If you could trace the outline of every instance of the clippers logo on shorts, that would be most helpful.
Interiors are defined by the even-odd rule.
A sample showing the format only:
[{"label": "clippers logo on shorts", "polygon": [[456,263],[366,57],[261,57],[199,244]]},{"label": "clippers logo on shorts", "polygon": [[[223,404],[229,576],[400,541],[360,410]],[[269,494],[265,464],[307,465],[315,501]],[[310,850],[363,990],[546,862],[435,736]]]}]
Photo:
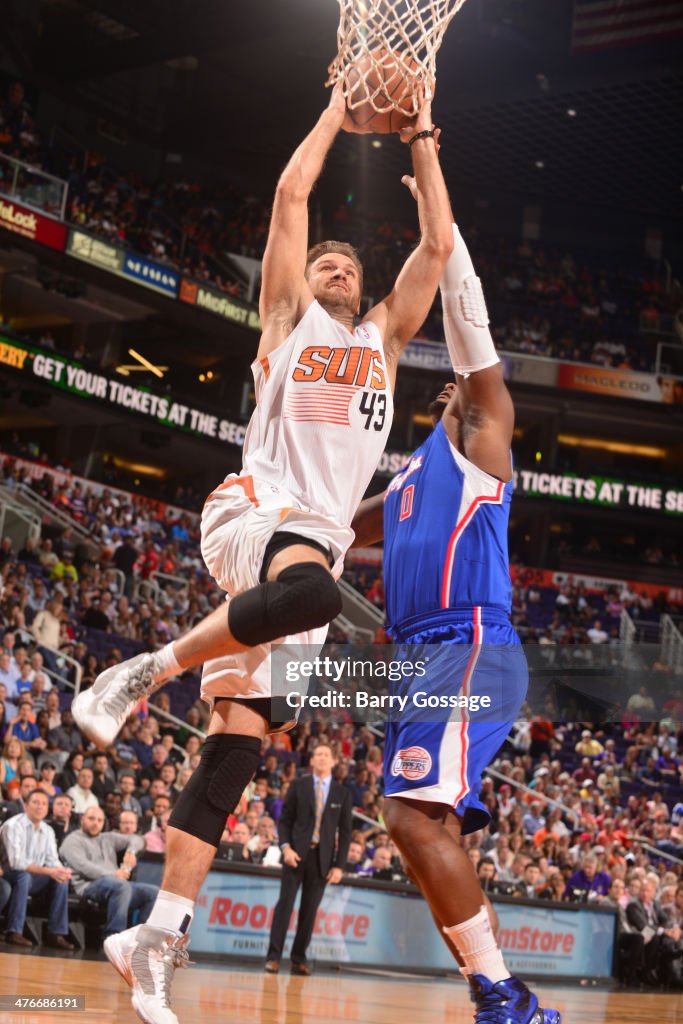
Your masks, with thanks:
[{"label": "clippers logo on shorts", "polygon": [[407,780],[418,780],[426,777],[432,768],[432,759],[430,754],[424,747],[413,746],[399,750],[392,763],[391,772],[393,776],[403,775]]}]

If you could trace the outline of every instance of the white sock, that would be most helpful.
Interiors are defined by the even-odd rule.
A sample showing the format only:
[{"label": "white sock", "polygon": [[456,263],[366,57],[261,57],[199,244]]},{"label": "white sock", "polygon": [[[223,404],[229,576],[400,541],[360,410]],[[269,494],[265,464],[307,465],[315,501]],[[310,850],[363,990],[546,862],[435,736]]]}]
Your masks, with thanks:
[{"label": "white sock", "polygon": [[444,932],[451,938],[465,962],[465,969],[468,973],[484,975],[494,984],[510,977],[510,973],[506,966],[501,952],[495,939],[486,907],[484,906],[477,915],[462,924],[444,928]]},{"label": "white sock", "polygon": [[155,676],[156,681],[160,682],[164,682],[183,671],[175,656],[173,642],[166,645],[155,653],[159,670]]},{"label": "white sock", "polygon": [[160,890],[151,913],[146,924],[155,927],[174,933],[178,936],[183,936],[189,931],[194,911],[194,901],[167,891]]}]

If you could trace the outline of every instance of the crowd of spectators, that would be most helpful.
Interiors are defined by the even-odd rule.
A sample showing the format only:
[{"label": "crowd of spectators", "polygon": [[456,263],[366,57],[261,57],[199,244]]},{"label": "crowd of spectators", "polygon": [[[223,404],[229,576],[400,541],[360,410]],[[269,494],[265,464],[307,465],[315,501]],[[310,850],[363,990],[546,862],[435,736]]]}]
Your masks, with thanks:
[{"label": "crowd of spectators", "polygon": [[[641,686],[628,698],[615,720],[603,725],[581,721],[581,710],[571,695],[558,707],[560,691],[547,693],[541,713],[525,707],[494,767],[501,774],[484,780],[481,797],[492,815],[490,826],[464,840],[485,889],[502,895],[603,904],[615,908],[618,916],[618,969],[621,977],[647,984],[681,985],[683,905],[683,685],[655,652],[651,678],[656,680],[656,687]],[[544,669],[574,668],[600,648],[619,650],[619,623],[624,610],[633,621],[657,620],[662,611],[674,611],[663,593],[653,598],[626,585],[590,589],[570,576],[557,586],[548,587],[546,574],[516,566],[511,617],[525,644],[539,644]],[[384,609],[383,577],[377,564],[359,560],[347,562],[346,577],[377,608]]]},{"label": "crowd of spectators", "polygon": [[[136,857],[144,851],[163,855],[171,805],[198,765],[209,708],[197,699],[196,679],[184,677],[138,708],[110,749],[98,752],[79,732],[69,710],[73,658],[82,668],[85,686],[102,670],[143,647],[158,647],[179,634],[223,599],[206,575],[198,552],[196,516],[119,493],[74,482],[43,491],[47,498],[94,532],[94,548],[75,542],[69,530],[16,549],[7,537],[0,542],[0,789],[0,821],[22,820],[7,831],[17,851],[30,828],[45,835],[39,874],[27,869],[18,854],[3,854],[0,903],[15,901],[5,912],[12,943],[31,942],[22,930],[29,895],[45,887],[51,900],[46,940],[62,948],[71,941],[64,929],[64,890],[106,906],[104,932],[116,930],[132,909],[144,920],[153,894],[135,885]],[[547,698],[540,713],[526,707],[493,767],[499,774],[484,779],[481,798],[492,816],[489,826],[464,841],[486,889],[506,895],[606,904],[618,913],[622,972],[647,984],[680,983],[683,837],[683,692],[667,665],[661,667],[664,684],[655,694],[644,687],[633,693],[620,721],[599,725],[583,720],[579,708]],[[261,764],[238,809],[227,820],[219,857],[273,867],[280,862],[277,826],[291,778],[307,766],[316,742],[329,742],[336,758],[335,778],[350,789],[357,816],[345,874],[405,882],[405,869],[383,823],[383,748],[381,723],[360,725],[340,714],[302,721],[293,733],[272,736],[263,747]],[[585,647],[609,647],[621,612],[647,616],[649,598],[627,590],[588,591],[570,578],[560,588],[543,588],[531,570],[516,569],[512,617],[529,643],[539,643],[552,660]],[[383,607],[383,583],[376,566],[350,562],[349,574],[377,607]],[[524,623],[541,607],[549,616],[544,628]],[[4,464],[5,481],[16,487],[21,477],[16,466]],[[97,875],[83,874],[84,864],[94,859],[99,866]],[[174,578],[163,587],[157,582],[164,571]],[[46,488],[50,473],[30,484]],[[184,724],[167,719],[172,711]]]},{"label": "crowd of spectators", "polygon": [[[34,440],[21,440],[16,432],[2,443],[2,455],[8,456],[0,471],[0,477],[4,486],[11,487],[27,484],[41,491],[48,500],[55,500],[79,522],[83,517],[82,501],[93,499],[99,495],[100,488],[95,495],[91,488],[87,488],[71,502],[71,493],[76,481],[69,486],[66,499],[52,471],[59,473],[72,473],[72,463],[68,459],[56,465]],[[123,517],[123,521],[111,523],[108,519],[106,525],[126,529],[135,528],[141,525],[134,521],[141,509],[149,518],[152,514],[151,509],[159,510],[165,506],[193,513],[201,512],[205,496],[189,485],[175,482],[169,485],[155,479],[152,498],[127,492],[122,496],[121,489],[130,478],[118,479],[116,468],[104,460],[99,478],[100,482],[108,488],[109,501],[117,501],[116,515]],[[45,469],[42,480],[36,484],[34,475],[28,475],[25,467],[20,464],[24,459]],[[86,510],[85,523],[92,523],[91,510]],[[108,516],[110,505],[103,509]]]},{"label": "crowd of spectators", "polygon": [[[23,84],[16,79],[6,84],[4,95],[0,95],[0,151],[6,156],[40,168],[41,158],[41,142],[39,133],[35,125],[31,107]],[[13,181],[13,169],[0,160],[0,185],[4,188]]]},{"label": "crowd of spectators", "polygon": [[[161,180],[151,185],[131,174],[121,175],[111,170],[97,154],[89,154],[85,168],[72,165],[68,171],[69,195],[67,217],[72,223],[119,245],[124,245],[160,264],[169,266],[185,275],[211,283],[220,290],[232,295],[244,295],[246,285],[226,261],[225,254],[231,252],[243,253],[249,246],[242,243],[249,231],[258,232],[258,225],[252,223],[254,212],[265,218],[265,212],[258,203],[237,196],[229,186],[209,191],[197,182]],[[266,217],[264,230],[269,226]]]},{"label": "crowd of spectators", "polygon": [[[581,661],[582,653],[573,648],[600,645],[616,646],[621,642],[620,627],[624,610],[636,625],[656,627],[661,615],[667,613],[682,614],[683,604],[674,602],[664,588],[652,597],[649,587],[605,582],[601,587],[596,580],[590,587],[579,578],[566,574],[560,583],[549,586],[545,572],[515,564],[512,587],[511,620],[524,644],[537,644],[552,648],[544,653],[549,664],[560,664],[566,660],[562,648],[571,648],[571,659]],[[347,560],[343,577],[380,611],[384,611],[384,585],[381,564],[356,558]],[[671,677],[671,670],[660,664],[657,671]]]},{"label": "crowd of spectators", "polygon": [[[87,230],[234,295],[245,295],[247,284],[225,257],[230,253],[261,259],[266,242],[272,197],[244,196],[229,184],[209,186],[198,181],[162,179],[152,183],[131,172],[124,174],[110,167],[97,152],[67,152],[40,139],[22,83],[13,80],[0,107],[0,151],[60,176],[68,182],[67,220]],[[661,328],[662,315],[675,312],[670,306],[664,277],[653,260],[630,272],[603,266],[595,255],[572,253],[525,240],[520,243],[486,235],[471,227],[463,229],[488,300],[496,345],[505,350],[611,367],[652,371],[654,354],[646,339],[647,332]],[[356,245],[363,260],[366,296],[382,297],[417,240],[416,225],[369,218],[345,201],[335,211],[327,231]],[[436,302],[420,337],[442,339],[440,303]],[[0,189],[8,185],[12,171],[0,168]],[[45,201],[48,207],[55,200],[48,190]]]},{"label": "crowd of spectators", "polygon": [[[519,242],[487,235],[471,226],[462,228],[477,272],[482,280],[491,319],[493,338],[498,349],[596,365],[651,371],[654,355],[645,338],[646,332],[662,328],[662,314],[672,313],[664,279],[652,262],[628,272],[614,267],[604,268],[595,253],[577,254],[526,240]],[[355,236],[366,270],[366,291],[379,297],[396,273],[415,241],[415,231],[386,222],[376,225],[374,234],[359,233]],[[420,336],[439,340],[443,335],[439,304],[437,300]]]},{"label": "crowd of spectators", "polygon": [[[621,537],[612,537],[606,532],[599,536],[590,530],[582,530],[579,524],[569,521],[562,524],[562,532],[550,545],[551,557],[557,561],[569,556],[588,557],[594,560],[613,561],[638,560],[641,564],[660,566],[665,569],[681,569],[681,554],[672,536],[658,536],[659,543],[653,543],[651,529],[635,528],[627,550]],[[668,480],[662,479],[661,483],[668,483]]]},{"label": "crowd of spectators", "polygon": [[[234,296],[244,291],[244,285],[223,255],[231,250],[244,253],[262,249],[259,232],[268,230],[266,210],[256,200],[238,195],[229,184],[207,190],[197,182],[184,180],[149,183],[133,173],[123,174],[109,167],[98,153],[67,149],[42,137],[36,127],[32,106],[23,84],[15,79],[8,84],[5,97],[0,100],[0,153],[68,182],[66,217],[70,222],[119,245],[125,245],[139,253],[197,279],[210,281],[214,286]],[[61,215],[62,191],[30,171],[22,170],[16,182],[18,197],[53,214]],[[0,160],[0,191],[9,192],[14,182],[14,166]]]},{"label": "crowd of spectators", "polygon": [[[7,623],[16,632],[18,645],[40,644],[35,657],[42,657],[49,669],[55,670],[55,648],[81,662],[86,683],[102,668],[105,636],[114,636],[119,654],[122,646],[127,655],[147,646],[157,647],[177,637],[224,599],[209,577],[200,555],[197,516],[174,506],[100,486],[85,487],[80,480],[46,470],[41,476],[28,477],[24,469],[7,459],[0,474],[3,484],[11,489],[22,483],[74,521],[74,530],[45,529],[39,543],[28,538],[20,550],[14,550],[7,537],[0,544],[0,567],[4,581],[2,605]],[[97,645],[97,654],[86,654],[87,645]],[[76,532],[76,528],[84,527],[87,533]]]}]

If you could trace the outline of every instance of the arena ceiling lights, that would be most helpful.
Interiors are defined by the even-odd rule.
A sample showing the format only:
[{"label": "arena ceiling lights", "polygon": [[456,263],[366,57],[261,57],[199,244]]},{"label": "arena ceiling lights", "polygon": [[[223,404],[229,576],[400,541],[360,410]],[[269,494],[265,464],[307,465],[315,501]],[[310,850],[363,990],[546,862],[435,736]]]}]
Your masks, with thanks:
[{"label": "arena ceiling lights", "polygon": [[169,368],[168,366],[155,365],[135,350],[130,348],[127,353],[139,362],[132,364],[121,364],[116,367],[116,372],[128,377],[131,372],[150,372],[162,379]]}]

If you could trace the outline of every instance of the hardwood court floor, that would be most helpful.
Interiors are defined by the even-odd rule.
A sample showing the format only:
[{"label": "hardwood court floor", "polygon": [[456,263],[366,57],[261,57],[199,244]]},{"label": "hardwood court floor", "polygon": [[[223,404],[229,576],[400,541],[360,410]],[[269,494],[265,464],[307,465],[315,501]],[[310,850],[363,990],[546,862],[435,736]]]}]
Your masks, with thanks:
[{"label": "hardwood court floor", "polygon": [[[284,974],[274,977],[255,970],[196,965],[176,973],[173,991],[175,1008],[182,1024],[319,1024],[354,1022],[358,1024],[472,1024],[472,1009],[463,981],[346,972],[321,974],[305,979]],[[127,986],[106,962],[11,953],[0,954],[0,994],[32,995],[56,994],[85,996],[86,1012],[55,1012],[0,1011],[1,1024],[133,1024],[140,1023],[130,1006]],[[546,1004],[560,1009],[566,1024],[674,1024],[683,1020],[683,994],[642,994],[635,992],[609,992],[598,989],[539,985],[535,987]]]}]

